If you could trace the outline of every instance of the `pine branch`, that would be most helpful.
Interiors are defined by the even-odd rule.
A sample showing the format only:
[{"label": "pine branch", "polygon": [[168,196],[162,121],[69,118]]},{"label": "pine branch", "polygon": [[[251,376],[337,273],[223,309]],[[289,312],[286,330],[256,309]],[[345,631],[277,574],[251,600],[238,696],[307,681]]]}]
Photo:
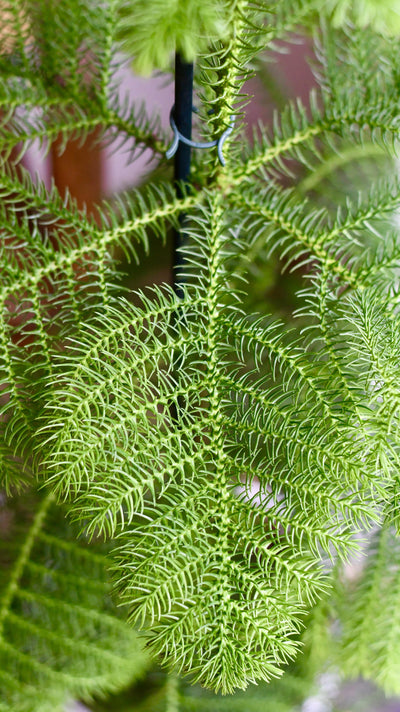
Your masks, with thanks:
[{"label": "pine branch", "polygon": [[[88,522],[89,531],[123,536],[124,544],[117,555],[116,582],[132,610],[132,618],[147,627],[151,649],[182,672],[190,671],[202,684],[226,691],[245,686],[246,681],[278,674],[278,666],[296,652],[295,639],[303,613],[326,584],[321,567],[320,555],[347,557],[356,545],[352,533],[378,519],[378,503],[387,496],[377,460],[383,442],[362,426],[369,385],[363,380],[357,387],[345,364],[338,379],[336,367],[330,375],[329,353],[314,353],[292,337],[287,346],[278,326],[247,323],[231,302],[229,292],[229,259],[239,246],[226,237],[224,212],[218,191],[192,215],[191,239],[185,252],[186,276],[183,301],[179,302],[168,289],[145,297],[141,308],[127,306],[109,310],[107,318],[72,346],[67,369],[60,363],[61,385],[43,414],[45,424],[41,452],[48,450],[43,466],[57,491],[74,498],[74,516]],[[245,648],[240,633],[244,629],[253,631]],[[177,420],[171,419],[170,404],[179,402]],[[204,629],[201,652],[196,646],[200,629]],[[249,353],[257,369],[245,368]],[[202,279],[192,275],[205,265]],[[179,321],[171,318],[179,310]]]},{"label": "pine branch", "polygon": [[343,637],[340,652],[340,663],[348,676],[360,676],[373,681],[383,688],[387,694],[399,694],[399,654],[398,650],[399,632],[398,598],[399,592],[399,539],[389,527],[385,527],[375,533],[368,552],[368,559],[361,577],[348,599],[342,613]]},{"label": "pine branch", "polygon": [[[399,254],[398,242],[395,233],[391,239],[387,232],[379,236],[379,227],[372,227],[374,219],[378,217],[382,223],[385,215],[393,215],[399,200],[399,186],[396,179],[376,184],[364,200],[359,195],[358,204],[349,201],[344,207],[339,206],[335,219],[330,218],[325,209],[312,209],[309,200],[300,201],[295,190],[284,190],[273,184],[270,188],[265,189],[261,200],[257,182],[231,195],[232,201],[245,209],[241,219],[248,235],[255,234],[260,249],[267,249],[270,256],[276,250],[285,267],[298,268],[319,263],[320,268],[337,277],[339,281],[353,288],[363,288],[372,283],[377,284],[379,277],[387,284],[394,275]],[[372,233],[375,243],[379,237],[378,248],[368,246],[367,236]],[[250,238],[247,251],[254,253],[254,244]],[[245,252],[241,260],[246,261]],[[262,239],[258,238],[262,229]]]},{"label": "pine branch", "polygon": [[140,649],[136,635],[117,617],[109,598],[105,556],[73,540],[76,534],[64,527],[61,537],[47,534],[57,529],[62,530],[59,512],[52,516],[53,496],[49,495],[38,503],[32,522],[26,521],[21,529],[16,557],[12,564],[3,569],[0,599],[0,654],[1,662],[0,685],[4,710],[28,709],[34,711],[61,710],[66,700],[73,696],[88,698],[94,693],[118,690],[142,673],[147,664],[147,657]]},{"label": "pine branch", "polygon": [[[156,679],[147,681],[152,690],[145,700],[123,701],[118,700],[119,709],[123,712],[264,712],[266,704],[276,712],[293,712],[306,696],[311,687],[310,681],[301,677],[296,670],[288,670],[285,674],[285,682],[283,690],[281,683],[272,682],[267,685],[263,684],[253,685],[245,692],[238,692],[234,695],[224,697],[210,693],[197,685],[190,687],[174,675],[165,676],[159,674]],[[97,705],[96,712],[105,712],[105,707]]]},{"label": "pine branch", "polygon": [[331,133],[362,143],[367,140],[395,155],[395,144],[399,129],[398,116],[392,104],[386,105],[380,94],[369,98],[368,105],[360,99],[354,100],[353,105],[329,103],[329,99],[323,111],[318,107],[314,94],[310,98],[310,106],[311,120],[307,115],[305,107],[298,101],[295,106],[289,105],[282,115],[274,120],[274,135],[270,139],[266,129],[260,126],[260,136],[255,138],[255,146],[247,150],[247,155],[240,154],[237,165],[233,169],[228,184],[240,184],[259,171],[271,171],[286,175],[288,170],[285,160],[292,158],[308,165],[309,158],[303,158],[303,151],[318,156],[319,152],[317,140],[323,138]]},{"label": "pine branch", "polygon": [[[97,98],[78,103],[75,98],[59,90],[51,91],[44,87],[35,92],[30,84],[26,84],[26,94],[18,82],[13,93],[7,90],[0,103],[0,110],[5,111],[1,123],[0,137],[2,148],[2,162],[11,156],[18,162],[35,140],[48,150],[55,139],[59,139],[59,150],[63,150],[68,140],[79,140],[83,144],[96,130],[96,141],[106,145],[118,141],[120,149],[124,144],[131,154],[148,148],[163,157],[167,149],[166,140],[163,136],[158,117],[148,118],[143,106],[121,104],[117,97],[112,95],[108,99],[106,107],[101,108]],[[18,152],[11,153],[18,146]]]},{"label": "pine branch", "polygon": [[[143,106],[133,107],[120,102],[114,77],[115,69],[113,45],[116,39],[119,3],[112,0],[95,9],[88,0],[73,0],[66,10],[62,3],[53,3],[51,7],[42,0],[38,2],[26,2],[20,12],[5,8],[4,12],[15,21],[15,30],[22,44],[19,53],[3,57],[2,73],[7,76],[0,93],[0,109],[6,114],[2,118],[1,142],[3,161],[17,145],[19,158],[36,138],[49,147],[52,140],[60,136],[63,142],[76,137],[82,141],[95,129],[101,130],[96,139],[129,141],[131,153],[134,147],[148,148],[162,156],[167,149],[161,137],[156,136],[160,131],[160,122],[156,117],[148,118]],[[35,52],[30,55],[31,41],[30,33],[34,34]],[[7,42],[13,47],[12,24]],[[27,37],[21,38],[21,22],[26,29]]]},{"label": "pine branch", "polygon": [[[99,207],[97,223],[60,196],[5,168],[0,177],[2,276],[0,291],[0,465],[5,486],[21,483],[20,467],[41,477],[59,497],[71,500],[72,515],[89,534],[114,538],[115,583],[134,620],[146,630],[150,648],[166,666],[223,693],[278,675],[301,646],[299,632],[311,607],[329,588],[331,567],[357,549],[355,533],[384,519],[397,522],[399,442],[398,236],[391,225],[399,196],[398,181],[376,182],[362,198],[343,201],[334,215],[281,184],[318,168],[346,144],[381,146],[393,155],[397,140],[399,85],[395,61],[397,41],[371,40],[370,32],[337,37],[324,28],[320,95],[310,99],[310,107],[290,106],[275,123],[271,138],[263,133],[242,153],[237,128],[231,135],[226,167],[217,166],[214,152],[197,163],[192,194],[178,198],[163,184]],[[158,122],[118,98],[114,75],[114,41],[136,39],[136,62],[167,61],[171,42],[188,55],[202,53],[196,78],[207,137],[220,137],[243,108],[242,86],[257,52],[285,35],[301,20],[314,25],[313,4],[286,0],[278,6],[245,0],[177,3],[175,15],[159,0],[141,3],[110,2],[26,0],[4,6],[10,18],[10,34],[2,35],[0,107],[4,109],[0,138],[5,157],[18,143],[76,137],[83,141],[95,126],[106,140],[131,140],[134,149],[150,148],[153,155],[166,153]],[[65,691],[87,694],[101,690],[120,662],[114,646],[118,635],[129,648],[130,632],[97,607],[103,584],[101,561],[58,531],[44,532],[45,509],[33,521],[3,594],[2,681],[15,709],[21,698],[17,678],[22,679],[28,708],[42,682],[49,696],[40,709],[56,709]],[[167,286],[136,294],[138,307],[117,299],[116,247],[135,258],[137,244],[148,250],[149,233],[164,237],[185,212],[188,240],[184,250],[185,279],[180,300]],[[284,267],[308,269],[309,288],[300,296],[303,331],[243,311],[241,285],[246,261],[259,250],[278,253]],[[192,702],[171,677],[165,694],[168,712]],[[341,52],[349,70],[342,90],[336,79]],[[388,655],[382,647],[383,667],[372,674],[386,680]],[[102,646],[92,636],[103,625],[108,643]],[[46,572],[45,563],[54,556],[61,565]],[[153,28],[161,44],[151,46]],[[389,635],[390,651],[398,655]]]},{"label": "pine branch", "polygon": [[112,302],[116,279],[115,267],[109,250],[118,245],[130,256],[135,256],[134,236],[146,246],[149,229],[163,238],[168,222],[174,224],[178,219],[179,206],[185,207],[195,201],[195,197],[178,200],[169,186],[146,190],[144,196],[120,198],[119,209],[125,220],[120,221],[107,204],[100,208],[101,226],[76,208],[68,199],[63,201],[54,188],[49,195],[42,186],[37,188],[25,174],[21,183],[13,172],[0,176],[2,204],[0,219],[3,229],[2,248],[3,268],[0,292],[1,315],[0,340],[0,368],[3,398],[0,410],[3,417],[1,424],[7,454],[11,453],[9,465],[1,475],[9,488],[18,471],[13,464],[13,456],[27,464],[33,448],[34,421],[45,394],[35,380],[51,377],[55,355],[69,329],[79,328],[81,320],[88,320],[97,308],[105,307]]}]

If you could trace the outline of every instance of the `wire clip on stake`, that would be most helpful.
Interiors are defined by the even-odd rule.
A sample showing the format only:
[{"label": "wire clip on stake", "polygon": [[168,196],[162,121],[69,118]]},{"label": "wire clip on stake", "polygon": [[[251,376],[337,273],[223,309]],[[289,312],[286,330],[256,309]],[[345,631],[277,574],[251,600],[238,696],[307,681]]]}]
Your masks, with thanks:
[{"label": "wire clip on stake", "polygon": [[221,165],[225,167],[225,160],[223,154],[223,145],[230,134],[233,130],[234,124],[234,120],[232,120],[230,125],[222,134],[219,139],[211,141],[197,142],[187,138],[181,134],[176,125],[174,118],[174,110],[175,106],[173,106],[170,113],[170,124],[174,134],[173,140],[165,155],[167,159],[172,158],[176,153],[180,141],[193,148],[200,149],[205,149],[218,146],[218,155]]}]

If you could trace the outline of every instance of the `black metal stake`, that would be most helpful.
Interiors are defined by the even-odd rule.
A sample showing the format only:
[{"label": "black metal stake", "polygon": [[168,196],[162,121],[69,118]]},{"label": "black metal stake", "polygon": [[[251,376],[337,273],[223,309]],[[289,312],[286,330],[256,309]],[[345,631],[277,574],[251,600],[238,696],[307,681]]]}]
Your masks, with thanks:
[{"label": "black metal stake", "polygon": [[[178,52],[175,57],[175,93],[174,118],[175,124],[180,134],[190,140],[192,133],[193,74],[193,63],[185,62]],[[179,217],[179,228],[174,230],[173,236],[172,259],[172,285],[177,297],[183,298],[182,281],[182,272],[184,260],[180,250],[185,241],[185,228],[186,216],[182,213]],[[187,187],[189,183],[191,158],[191,147],[180,140],[175,154],[174,165],[174,180],[177,197],[182,198],[187,191]],[[170,411],[173,422],[178,420],[178,410],[181,411],[184,404],[179,396],[176,401],[171,403]],[[178,383],[179,366],[177,362],[177,353],[173,358],[173,373]],[[171,316],[174,324],[180,319],[179,311]]]},{"label": "black metal stake", "polygon": [[[177,128],[183,136],[190,140],[192,136],[193,77],[193,63],[185,62],[178,52],[175,58],[175,97],[174,118]],[[191,157],[191,147],[180,141],[175,155],[174,170],[174,178],[177,196],[181,198],[185,194],[184,184],[189,185]],[[183,259],[179,249],[183,245],[185,238],[185,215],[181,214],[179,220],[179,229],[174,231],[172,257],[172,281],[175,292],[179,297],[183,296],[180,284],[183,263]]]}]

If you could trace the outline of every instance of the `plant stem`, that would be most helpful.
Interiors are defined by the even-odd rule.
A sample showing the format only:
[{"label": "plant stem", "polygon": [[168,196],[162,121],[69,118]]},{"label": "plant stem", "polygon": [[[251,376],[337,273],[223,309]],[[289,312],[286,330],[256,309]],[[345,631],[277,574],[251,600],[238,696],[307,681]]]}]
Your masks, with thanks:
[{"label": "plant stem", "polygon": [[179,698],[178,679],[177,675],[173,672],[168,674],[166,686],[166,712],[179,712]]}]

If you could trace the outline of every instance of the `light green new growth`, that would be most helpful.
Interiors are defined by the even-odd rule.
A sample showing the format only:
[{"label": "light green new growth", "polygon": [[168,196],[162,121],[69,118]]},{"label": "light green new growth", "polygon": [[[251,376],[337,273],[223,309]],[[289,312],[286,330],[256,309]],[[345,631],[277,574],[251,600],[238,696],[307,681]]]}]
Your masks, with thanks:
[{"label": "light green new growth", "polygon": [[[59,500],[69,502],[71,517],[91,536],[109,538],[116,595],[129,609],[129,620],[144,631],[149,649],[162,665],[212,690],[228,693],[279,676],[301,647],[300,634],[312,606],[333,584],[331,572],[357,550],[357,533],[398,523],[400,336],[398,323],[400,246],[395,218],[400,192],[394,164],[399,128],[398,40],[364,29],[334,29],[316,17],[313,2],[246,0],[163,2],[5,0],[0,9],[10,21],[0,53],[1,172],[0,177],[0,470],[2,486],[11,493],[36,477]],[[103,142],[125,142],[131,156],[149,148],[163,166],[169,138],[161,132],[159,119],[119,95],[116,74],[121,42],[144,71],[164,66],[175,43],[188,59],[196,57],[195,82],[203,133],[208,140],[218,138],[235,117],[235,130],[223,148],[227,166],[220,166],[214,151],[194,153],[193,188],[178,199],[170,180],[159,181],[100,206],[95,219],[78,210],[73,200],[45,188],[11,163],[36,139],[48,146],[56,137],[85,139],[94,129]],[[245,82],[260,52],[269,51],[299,25],[314,31],[320,89],[307,104],[291,103],[275,119],[273,131],[261,126],[249,141],[244,132]],[[136,259],[166,235],[186,215],[182,300],[166,284],[134,292],[134,304],[119,294],[118,255]],[[252,273],[272,259],[298,274],[297,320],[251,312]],[[22,610],[10,608],[11,599],[44,603],[45,594],[19,588],[22,568],[42,572],[43,563],[29,563],[28,543],[3,597],[3,620],[17,639],[0,645],[19,646]],[[381,608],[380,629],[393,628],[373,666],[368,658],[350,668],[394,688],[391,670],[400,664],[394,639],[400,631],[388,608]],[[26,700],[30,693],[28,667],[43,668],[57,688],[60,677],[40,648],[39,660],[2,673],[1,682],[7,694],[15,694],[15,674],[26,674]],[[362,175],[364,144],[368,156],[386,155],[385,176],[368,173],[368,184],[346,184],[343,169],[353,159],[356,173]],[[73,631],[80,626],[80,612],[64,598],[45,613],[57,623],[68,608]],[[102,674],[103,664],[96,640],[94,657],[84,656],[88,680]],[[344,654],[353,661],[358,632],[353,620],[345,638]],[[367,581],[354,605],[357,621],[370,606]],[[130,639],[122,623],[107,623],[107,632],[128,644]],[[69,694],[100,692],[100,685],[67,686]],[[71,578],[50,572],[50,580],[65,581],[64,595],[70,595]],[[35,637],[39,623],[28,618],[24,629]],[[324,187],[334,179],[339,187],[331,200]],[[67,631],[63,642],[68,659],[73,632]],[[84,631],[76,646],[85,654],[87,644]],[[59,539],[53,546],[76,550]],[[50,648],[56,633],[45,633]],[[37,541],[36,519],[30,537]],[[116,659],[112,644],[106,658]]]},{"label": "light green new growth", "polygon": [[201,50],[206,49],[211,39],[220,40],[225,39],[230,30],[227,20],[228,14],[228,6],[224,0],[204,0],[200,3],[188,2],[184,0],[153,0],[151,7],[151,16],[149,17],[147,0],[118,0],[120,18],[117,35],[126,53],[134,57],[134,69],[141,74],[149,74],[156,69],[165,69],[177,49],[187,61],[193,61]]}]

